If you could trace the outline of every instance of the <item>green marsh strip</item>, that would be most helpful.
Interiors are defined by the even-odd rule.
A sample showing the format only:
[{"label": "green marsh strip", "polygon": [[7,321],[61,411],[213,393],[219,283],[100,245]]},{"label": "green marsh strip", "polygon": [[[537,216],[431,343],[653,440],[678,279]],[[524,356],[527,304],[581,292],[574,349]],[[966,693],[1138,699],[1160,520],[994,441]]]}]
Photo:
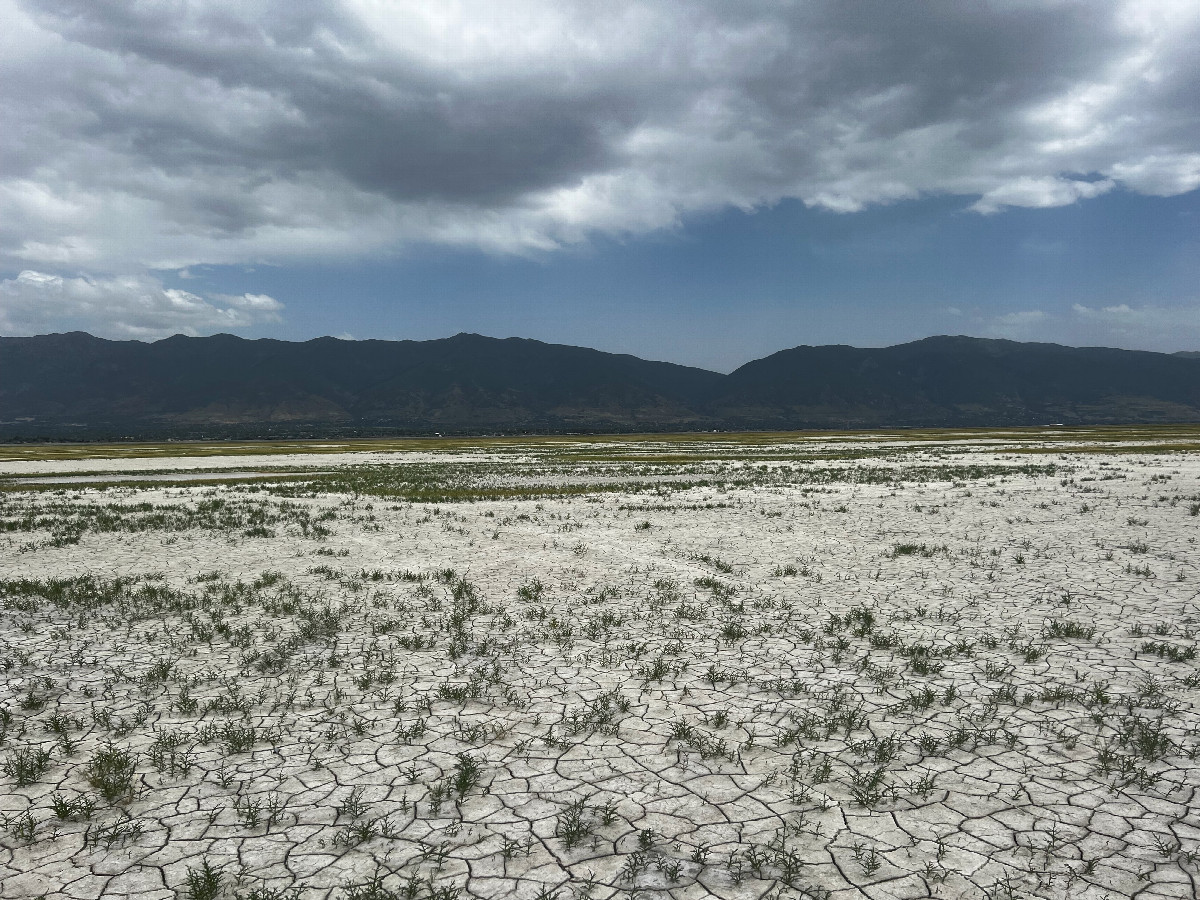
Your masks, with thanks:
[{"label": "green marsh strip", "polygon": [[[699,477],[686,477],[696,473],[688,472],[678,481],[639,481],[632,478],[645,472],[624,472],[628,480],[565,468],[539,469],[535,466],[449,464],[354,467],[313,478],[296,479],[284,485],[264,485],[260,488],[276,496],[307,497],[330,493],[380,497],[413,502],[442,503],[465,501],[548,498],[619,492],[638,493],[673,493],[701,487],[723,489],[769,485],[778,486],[845,483],[864,484],[893,484],[905,482],[967,481],[1017,476],[1046,477],[1061,473],[1059,465],[948,465],[809,467],[797,470],[727,471]],[[512,484],[512,476],[562,478],[565,483]],[[669,467],[655,474],[670,477]]]}]

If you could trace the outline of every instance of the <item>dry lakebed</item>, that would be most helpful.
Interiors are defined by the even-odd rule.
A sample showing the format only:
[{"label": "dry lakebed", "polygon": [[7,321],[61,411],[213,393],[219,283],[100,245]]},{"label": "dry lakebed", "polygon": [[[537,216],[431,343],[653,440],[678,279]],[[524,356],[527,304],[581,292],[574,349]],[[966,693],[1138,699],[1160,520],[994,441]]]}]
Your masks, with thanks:
[{"label": "dry lakebed", "polygon": [[680,898],[1183,900],[1200,896],[1200,427],[1158,427],[233,444],[0,447],[0,898],[294,900]]}]

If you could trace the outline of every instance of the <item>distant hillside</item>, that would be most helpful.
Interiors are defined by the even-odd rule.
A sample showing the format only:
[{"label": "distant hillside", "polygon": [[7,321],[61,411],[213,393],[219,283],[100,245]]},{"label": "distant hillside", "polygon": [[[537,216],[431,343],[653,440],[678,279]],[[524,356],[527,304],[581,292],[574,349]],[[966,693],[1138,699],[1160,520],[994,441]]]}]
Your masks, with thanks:
[{"label": "distant hillside", "polygon": [[1172,422],[1200,420],[1200,361],[1175,355],[1104,348],[1073,348],[1060,345],[940,336],[886,348],[861,349],[844,346],[796,347],[744,365],[723,380],[709,404],[709,411],[725,420],[783,427],[804,423],[853,426],[912,425],[981,425],[1070,423]]},{"label": "distant hillside", "polygon": [[466,334],[424,342],[347,341],[325,338],[299,343],[219,335],[200,339],[177,336],[149,344],[73,333],[0,340],[0,438],[47,437],[256,435],[409,432],[543,431],[975,425],[1200,421],[1200,361],[1195,354],[1168,354],[955,337],[936,337],[885,349],[799,346],[747,364],[729,375],[577,347]]},{"label": "distant hillside", "polygon": [[228,335],[199,338],[176,336],[150,344],[102,340],[81,332],[25,338],[0,338],[0,420],[10,433],[24,420],[31,425],[81,424],[90,427],[193,426],[316,423],[340,426],[384,425],[405,428],[545,429],[662,427],[695,422],[698,408],[722,376],[703,370],[587,349],[513,338],[501,340],[469,334],[425,342],[345,341],[327,337],[302,343],[243,339]]}]

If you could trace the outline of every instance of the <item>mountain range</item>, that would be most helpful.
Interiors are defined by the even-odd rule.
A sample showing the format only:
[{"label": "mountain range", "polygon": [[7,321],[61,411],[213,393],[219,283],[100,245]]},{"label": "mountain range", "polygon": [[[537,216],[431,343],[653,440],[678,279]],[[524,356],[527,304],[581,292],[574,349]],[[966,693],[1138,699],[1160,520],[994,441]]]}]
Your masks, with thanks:
[{"label": "mountain range", "polygon": [[745,364],[729,374],[582,348],[517,338],[497,339],[468,333],[430,341],[352,341],[325,337],[300,343],[267,339],[249,340],[225,334],[197,338],[178,335],[152,343],[108,340],[77,333],[0,338],[0,439],[45,438],[259,436],[556,431],[629,431],[1200,422],[1200,352],[1170,354],[942,335],[886,348],[799,346]]}]

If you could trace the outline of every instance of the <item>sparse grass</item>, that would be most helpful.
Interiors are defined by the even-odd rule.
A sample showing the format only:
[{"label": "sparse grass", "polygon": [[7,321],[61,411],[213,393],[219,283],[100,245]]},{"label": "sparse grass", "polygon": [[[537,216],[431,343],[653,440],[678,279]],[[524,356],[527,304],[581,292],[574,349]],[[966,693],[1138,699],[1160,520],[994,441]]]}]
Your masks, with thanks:
[{"label": "sparse grass", "polygon": [[[310,887],[214,867],[219,839],[260,840],[269,866],[287,854],[337,856],[353,874],[367,857],[403,867],[343,877],[338,898],[466,897],[466,860],[495,853],[513,896],[584,896],[601,864],[620,891],[689,890],[695,881],[763,895],[817,898],[913,872],[948,892],[1047,897],[1068,879],[1110,878],[1126,894],[1135,851],[1115,849],[1098,863],[1068,847],[1049,852],[1041,825],[1031,846],[979,848],[968,831],[909,852],[875,843],[872,812],[908,826],[964,804],[964,771],[996,776],[987,809],[1038,813],[1029,778],[1103,802],[1121,794],[1144,838],[1130,843],[1169,866],[1193,864],[1150,809],[1197,811],[1179,778],[1200,755],[1198,722],[1185,692],[1200,688],[1188,574],[1198,562],[1185,514],[1200,495],[1189,451],[1127,456],[1140,440],[1186,443],[1164,431],[1096,431],[1104,457],[1031,432],[864,435],[521,440],[452,446],[471,459],[296,473],[289,484],[11,492],[0,496],[0,518],[13,562],[0,576],[0,674],[0,742],[6,782],[29,813],[8,813],[1,839],[18,869],[55,833],[92,851],[169,842],[160,797],[183,796],[179,821],[199,819],[191,873],[218,872],[221,899],[294,900]],[[653,815],[641,796],[714,815],[698,786],[732,781],[762,817],[743,822],[734,804],[716,811],[745,837]],[[115,545],[163,569],[142,574],[105,561],[81,576],[78,562]],[[496,819],[501,807],[548,820],[549,856],[524,819]],[[980,870],[953,872],[957,845],[988,858]],[[1045,453],[1052,446],[1071,456],[1026,466],[1014,453]],[[248,550],[271,559],[265,572],[242,568]]]}]

